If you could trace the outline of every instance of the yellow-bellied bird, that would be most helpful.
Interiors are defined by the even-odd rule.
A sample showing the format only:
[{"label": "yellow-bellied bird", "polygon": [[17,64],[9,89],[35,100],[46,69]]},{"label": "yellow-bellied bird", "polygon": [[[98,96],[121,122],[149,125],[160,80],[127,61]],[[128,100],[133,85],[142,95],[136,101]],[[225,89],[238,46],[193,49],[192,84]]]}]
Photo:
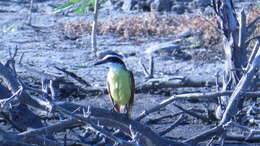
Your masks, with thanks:
[{"label": "yellow-bellied bird", "polygon": [[106,55],[102,60],[95,63],[95,65],[106,64],[104,63],[108,64],[109,70],[107,76],[107,89],[111,100],[115,111],[123,113],[126,109],[126,113],[130,116],[134,100],[134,96],[135,86],[134,78],[132,72],[128,70],[127,69],[125,64],[118,55]]}]

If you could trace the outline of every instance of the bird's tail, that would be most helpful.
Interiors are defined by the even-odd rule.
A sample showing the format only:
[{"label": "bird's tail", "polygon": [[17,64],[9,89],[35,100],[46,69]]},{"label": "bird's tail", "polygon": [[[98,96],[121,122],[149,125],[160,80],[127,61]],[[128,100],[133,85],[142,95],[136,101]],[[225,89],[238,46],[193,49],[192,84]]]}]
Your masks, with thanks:
[{"label": "bird's tail", "polygon": [[126,110],[128,117],[130,117],[132,113],[132,105],[127,104],[126,106]]}]

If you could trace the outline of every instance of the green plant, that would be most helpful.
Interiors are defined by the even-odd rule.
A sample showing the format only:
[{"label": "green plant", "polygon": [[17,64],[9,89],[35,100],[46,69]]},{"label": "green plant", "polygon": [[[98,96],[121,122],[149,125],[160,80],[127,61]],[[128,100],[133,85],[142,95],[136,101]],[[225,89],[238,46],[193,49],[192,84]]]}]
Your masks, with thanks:
[{"label": "green plant", "polygon": [[257,3],[256,6],[256,8],[260,9],[260,3]]},{"label": "green plant", "polygon": [[[95,0],[68,0],[70,1],[66,2],[60,6],[56,8],[53,9],[53,12],[59,12],[64,10],[75,6],[76,7],[72,12],[75,14],[83,14],[88,12],[86,8],[89,7],[94,7],[95,3]],[[101,0],[100,3],[103,3],[107,0]]]}]

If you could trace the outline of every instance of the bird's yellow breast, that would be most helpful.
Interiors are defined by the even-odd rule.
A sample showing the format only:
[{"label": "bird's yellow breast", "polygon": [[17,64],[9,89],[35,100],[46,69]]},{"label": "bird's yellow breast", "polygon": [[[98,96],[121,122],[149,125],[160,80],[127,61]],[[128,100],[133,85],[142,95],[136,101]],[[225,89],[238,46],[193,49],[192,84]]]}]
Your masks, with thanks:
[{"label": "bird's yellow breast", "polygon": [[114,101],[115,102],[119,104],[124,105],[128,103],[130,99],[131,95],[131,82],[130,75],[128,71],[123,69],[117,69],[115,70],[110,70],[108,73],[107,77],[107,81],[109,85],[109,88],[111,96]]}]

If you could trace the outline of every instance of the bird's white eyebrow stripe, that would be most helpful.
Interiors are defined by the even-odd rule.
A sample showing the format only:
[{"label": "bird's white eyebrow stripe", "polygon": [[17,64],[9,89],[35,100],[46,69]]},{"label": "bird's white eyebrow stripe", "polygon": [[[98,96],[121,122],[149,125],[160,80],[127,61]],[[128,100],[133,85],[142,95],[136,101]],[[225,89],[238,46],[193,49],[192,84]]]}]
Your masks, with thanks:
[{"label": "bird's white eyebrow stripe", "polygon": [[104,60],[108,58],[113,57],[121,59],[123,58],[118,55],[107,55],[102,59]]}]

